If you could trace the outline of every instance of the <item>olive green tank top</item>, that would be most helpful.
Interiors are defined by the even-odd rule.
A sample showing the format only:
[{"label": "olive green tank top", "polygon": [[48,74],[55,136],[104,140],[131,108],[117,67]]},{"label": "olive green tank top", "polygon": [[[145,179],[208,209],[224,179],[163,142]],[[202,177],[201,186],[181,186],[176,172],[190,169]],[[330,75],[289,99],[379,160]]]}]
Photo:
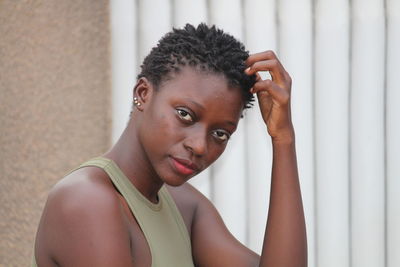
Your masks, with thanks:
[{"label": "olive green tank top", "polygon": [[[95,166],[103,169],[109,176],[115,186],[126,200],[142,231],[147,241],[150,248],[152,260],[152,267],[190,267],[194,266],[192,257],[190,237],[182,217],[174,201],[164,185],[157,194],[159,200],[157,204],[151,202],[139,192],[116,164],[116,163],[109,159],[100,157],[90,160],[82,165],[77,169],[88,166]],[[36,263],[34,259],[32,267],[36,267]]]}]

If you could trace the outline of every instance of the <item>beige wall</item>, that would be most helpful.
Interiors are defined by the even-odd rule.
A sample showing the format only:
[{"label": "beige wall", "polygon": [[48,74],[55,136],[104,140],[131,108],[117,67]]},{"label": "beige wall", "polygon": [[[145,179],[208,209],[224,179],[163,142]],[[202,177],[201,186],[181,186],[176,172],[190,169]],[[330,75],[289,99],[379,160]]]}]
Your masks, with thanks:
[{"label": "beige wall", "polygon": [[66,172],[81,162],[106,150],[110,141],[110,98],[111,94],[110,75],[110,41],[108,0],[71,0],[67,1],[35,0],[0,0],[0,240],[0,266],[28,266],[32,253],[33,240],[40,215],[49,189]]}]

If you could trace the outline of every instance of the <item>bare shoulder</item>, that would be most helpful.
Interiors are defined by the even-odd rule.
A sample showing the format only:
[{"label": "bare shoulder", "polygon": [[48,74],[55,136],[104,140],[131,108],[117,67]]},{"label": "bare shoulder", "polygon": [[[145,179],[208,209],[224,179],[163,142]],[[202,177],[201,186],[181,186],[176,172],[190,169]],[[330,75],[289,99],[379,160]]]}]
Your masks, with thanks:
[{"label": "bare shoulder", "polygon": [[54,214],[63,219],[67,223],[72,223],[77,220],[78,225],[82,218],[98,217],[98,216],[108,212],[115,212],[118,210],[119,202],[118,197],[108,179],[107,175],[101,169],[93,167],[88,167],[77,170],[65,177],[54,186],[49,193],[48,199],[44,210],[50,213],[44,216],[51,215],[47,218],[51,219],[56,216],[50,216]]},{"label": "bare shoulder", "polygon": [[[64,178],[51,189],[42,216],[38,230],[35,251],[37,262],[51,258],[58,264],[80,266],[88,265],[104,266],[112,260],[117,260],[117,266],[120,259],[130,258],[129,241],[129,235],[119,197],[105,173],[101,169],[93,167],[85,167],[74,172]],[[115,247],[123,248],[114,253]],[[130,266],[127,262],[125,266]]]},{"label": "bare shoulder", "polygon": [[[48,203],[52,203],[67,206],[73,210],[77,210],[85,209],[92,204],[94,206],[98,205],[98,201],[105,201],[101,204],[105,204],[112,200],[116,200],[117,198],[106,173],[98,167],[86,167],[76,170],[61,180],[49,191]],[[82,200],[84,200],[86,205],[82,205]]]}]

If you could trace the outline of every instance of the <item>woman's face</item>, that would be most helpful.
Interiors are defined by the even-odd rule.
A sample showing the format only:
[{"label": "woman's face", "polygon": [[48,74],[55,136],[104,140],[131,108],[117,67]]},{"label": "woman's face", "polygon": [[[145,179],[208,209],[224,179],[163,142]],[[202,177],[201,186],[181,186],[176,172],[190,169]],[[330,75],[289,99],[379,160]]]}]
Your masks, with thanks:
[{"label": "woman's face", "polygon": [[241,115],[244,104],[240,88],[230,87],[222,75],[201,72],[189,67],[185,67],[171,79],[161,84],[160,88],[156,91],[152,89],[144,106],[139,131],[139,137],[148,160],[159,177],[166,183],[170,185],[180,185],[206,168],[220,156],[226,147],[229,138],[235,131]]}]

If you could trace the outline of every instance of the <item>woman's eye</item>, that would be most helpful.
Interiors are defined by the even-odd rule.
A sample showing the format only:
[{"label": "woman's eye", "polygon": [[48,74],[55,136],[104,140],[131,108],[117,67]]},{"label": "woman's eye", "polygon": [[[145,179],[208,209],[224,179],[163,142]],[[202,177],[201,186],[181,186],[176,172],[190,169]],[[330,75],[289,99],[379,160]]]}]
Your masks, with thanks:
[{"label": "woman's eye", "polygon": [[193,119],[189,112],[186,111],[182,109],[177,109],[178,116],[183,120],[189,122],[193,122]]},{"label": "woman's eye", "polygon": [[230,134],[225,131],[219,130],[217,130],[213,132],[212,135],[220,141],[225,142],[229,140],[230,136]]}]

